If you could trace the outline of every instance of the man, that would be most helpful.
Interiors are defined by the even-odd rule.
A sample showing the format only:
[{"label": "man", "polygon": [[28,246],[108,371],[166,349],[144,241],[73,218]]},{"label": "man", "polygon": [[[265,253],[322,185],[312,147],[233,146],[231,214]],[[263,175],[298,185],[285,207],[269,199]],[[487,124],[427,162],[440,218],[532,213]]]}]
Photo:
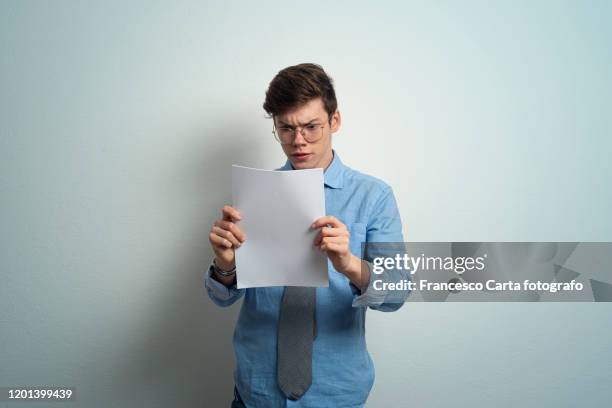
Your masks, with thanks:
[{"label": "man", "polygon": [[263,108],[273,120],[273,132],[288,159],[281,169],[285,171],[316,168],[324,168],[324,183],[326,215],[314,221],[311,227],[320,230],[315,241],[303,244],[317,246],[329,259],[329,288],[275,287],[236,289],[235,251],[248,239],[239,227],[240,212],[228,205],[222,208],[222,217],[213,224],[209,237],[216,258],[206,274],[205,284],[209,295],[218,306],[229,306],[244,296],[233,339],[237,363],[234,375],[235,386],[233,407],[360,407],[364,405],[374,381],[374,368],[365,344],[365,315],[367,308],[383,311],[397,311],[406,295],[399,301],[386,301],[385,296],[371,287],[372,275],[367,263],[361,259],[361,242],[403,242],[400,218],[392,190],[383,181],[356,171],[344,165],[336,151],[332,149],[332,134],[338,131],[341,121],[332,81],[320,66],[313,64],[302,64],[282,69],[270,83]]}]

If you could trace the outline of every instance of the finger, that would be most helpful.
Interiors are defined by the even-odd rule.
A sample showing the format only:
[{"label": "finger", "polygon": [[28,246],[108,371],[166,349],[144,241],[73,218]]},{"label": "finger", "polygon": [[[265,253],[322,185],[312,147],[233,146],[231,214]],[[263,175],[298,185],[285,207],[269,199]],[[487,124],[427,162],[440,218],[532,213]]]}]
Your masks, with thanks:
[{"label": "finger", "polygon": [[323,250],[327,249],[333,252],[345,252],[348,248],[349,241],[348,238],[342,237],[326,237],[321,240],[320,247]]},{"label": "finger", "polygon": [[232,243],[226,239],[218,235],[213,232],[212,231],[209,235],[209,239],[212,244],[219,249],[227,249],[232,247]]},{"label": "finger", "polygon": [[215,226],[220,227],[225,230],[227,230],[231,232],[240,242],[244,242],[246,238],[246,236],[236,224],[230,221],[222,220],[217,220],[214,224]]},{"label": "finger", "polygon": [[321,243],[331,243],[346,244],[350,243],[348,237],[340,236],[336,237],[323,237],[321,241]]},{"label": "finger", "polygon": [[322,227],[320,231],[321,236],[325,237],[328,236],[348,236],[348,232],[346,229],[342,228]]},{"label": "finger", "polygon": [[231,242],[235,247],[239,247],[242,245],[241,244],[237,238],[231,233],[233,232],[228,231],[217,226],[214,226],[212,231],[219,236],[220,236]]},{"label": "finger", "polygon": [[342,250],[342,246],[339,244],[331,242],[329,242],[321,245],[321,247],[320,247],[322,251],[338,253],[343,252]]},{"label": "finger", "polygon": [[323,227],[317,235],[314,241],[314,245],[320,245],[322,239],[326,237],[345,237],[348,239],[349,235],[347,230],[340,228],[335,228]]},{"label": "finger", "polygon": [[322,227],[326,225],[330,225],[333,227],[337,228],[344,227],[344,224],[338,220],[338,219],[333,216],[325,216],[319,218],[312,223],[311,228],[318,228]]},{"label": "finger", "polygon": [[236,221],[241,220],[241,217],[239,211],[232,207],[228,205],[225,205],[222,209],[223,220],[232,221]]},{"label": "finger", "polygon": [[314,241],[314,245],[317,246],[319,246],[321,243],[322,238],[323,238],[320,232],[319,232],[316,237]]}]

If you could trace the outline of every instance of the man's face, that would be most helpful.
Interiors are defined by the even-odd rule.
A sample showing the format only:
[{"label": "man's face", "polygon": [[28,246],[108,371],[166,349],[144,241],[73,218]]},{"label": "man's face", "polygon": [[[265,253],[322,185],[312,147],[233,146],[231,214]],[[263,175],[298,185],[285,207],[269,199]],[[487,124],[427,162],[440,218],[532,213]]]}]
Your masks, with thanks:
[{"label": "man's face", "polygon": [[331,135],[339,129],[340,125],[340,115],[338,111],[333,114],[330,123],[321,98],[317,98],[309,101],[305,104],[275,117],[276,128],[301,126],[312,125],[323,126],[321,138],[312,143],[308,142],[300,132],[296,130],[291,141],[286,144],[281,144],[284,152],[295,169],[327,168],[331,162],[333,157],[331,142]]}]

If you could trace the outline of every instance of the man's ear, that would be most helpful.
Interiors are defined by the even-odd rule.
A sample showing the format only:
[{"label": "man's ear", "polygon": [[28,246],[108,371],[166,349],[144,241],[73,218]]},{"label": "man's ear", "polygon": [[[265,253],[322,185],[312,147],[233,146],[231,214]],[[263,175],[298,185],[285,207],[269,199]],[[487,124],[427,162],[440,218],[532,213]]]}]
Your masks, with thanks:
[{"label": "man's ear", "polygon": [[332,133],[336,132],[339,130],[341,123],[341,116],[339,110],[336,110],[334,114],[332,115],[331,120],[330,128]]}]

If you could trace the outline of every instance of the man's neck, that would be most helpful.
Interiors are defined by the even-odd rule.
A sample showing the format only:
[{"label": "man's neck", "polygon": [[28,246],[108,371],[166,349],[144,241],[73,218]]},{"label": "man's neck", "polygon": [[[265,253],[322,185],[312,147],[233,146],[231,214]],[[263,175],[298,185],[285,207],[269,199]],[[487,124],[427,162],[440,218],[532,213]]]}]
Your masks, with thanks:
[{"label": "man's neck", "polygon": [[334,154],[332,150],[330,150],[329,155],[329,156],[326,161],[326,164],[323,166],[324,172],[328,169],[332,162],[334,157]]}]

